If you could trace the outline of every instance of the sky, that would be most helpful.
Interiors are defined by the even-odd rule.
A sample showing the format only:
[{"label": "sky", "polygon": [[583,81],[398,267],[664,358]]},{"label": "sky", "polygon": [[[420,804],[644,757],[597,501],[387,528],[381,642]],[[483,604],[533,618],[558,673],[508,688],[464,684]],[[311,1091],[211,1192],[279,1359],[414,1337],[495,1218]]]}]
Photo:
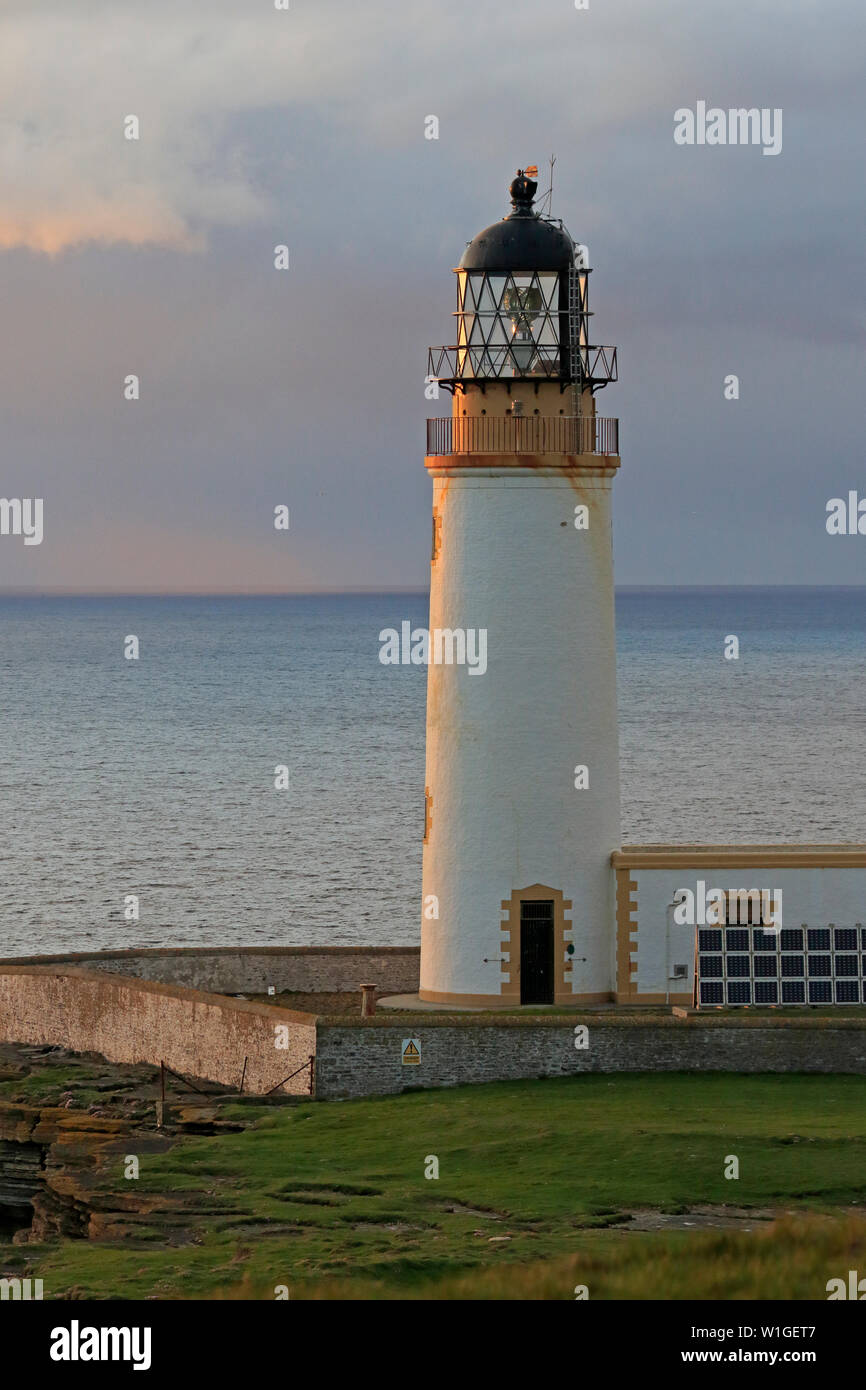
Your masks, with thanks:
[{"label": "sky", "polygon": [[[265,0],[4,0],[0,9],[0,298],[3,308],[1,497],[44,499],[43,543],[0,535],[0,588],[80,592],[234,592],[425,588],[429,574],[430,483],[423,466],[425,416],[450,413],[450,399],[425,400],[426,347],[454,340],[455,266],[467,240],[509,211],[507,186],[517,167],[556,158],[552,211],[590,251],[594,341],[618,345],[620,380],[598,396],[599,413],[619,416],[622,464],[613,495],[616,580],[619,584],[866,583],[866,537],[827,534],[827,501],[866,487],[862,440],[864,317],[863,272],[866,15],[861,0],[591,0],[583,11],[567,0],[291,0],[287,11]],[[697,105],[782,109],[782,152],[769,158],[756,146],[677,145],[674,112]],[[123,399],[127,375],[140,377],[140,400]],[[289,246],[289,270],[274,269],[274,246]],[[274,530],[277,505],[290,507],[290,530]],[[739,376],[739,400],[724,399],[727,375]],[[123,137],[128,115],[139,118],[139,140]],[[424,138],[435,114],[439,139]]]}]

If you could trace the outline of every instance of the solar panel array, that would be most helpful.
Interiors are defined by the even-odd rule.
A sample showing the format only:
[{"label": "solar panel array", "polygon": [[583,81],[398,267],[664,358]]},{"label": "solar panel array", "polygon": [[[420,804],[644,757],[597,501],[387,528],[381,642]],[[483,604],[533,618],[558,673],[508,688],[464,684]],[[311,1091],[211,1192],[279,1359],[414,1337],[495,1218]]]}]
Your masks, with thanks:
[{"label": "solar panel array", "polygon": [[866,1003],[866,927],[829,925],[820,927],[803,926],[773,930],[763,926],[746,925],[698,928],[697,959],[698,1004],[702,1005],[846,1005]]}]

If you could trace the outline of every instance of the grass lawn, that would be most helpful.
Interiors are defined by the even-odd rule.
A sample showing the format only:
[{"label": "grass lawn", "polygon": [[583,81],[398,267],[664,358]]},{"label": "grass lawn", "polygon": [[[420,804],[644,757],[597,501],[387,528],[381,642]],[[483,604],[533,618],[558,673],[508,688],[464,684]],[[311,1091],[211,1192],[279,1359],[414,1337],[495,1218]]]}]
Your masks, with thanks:
[{"label": "grass lawn", "polygon": [[[122,1157],[101,1181],[120,1193],[174,1197],[176,1210],[117,1245],[68,1240],[55,1245],[0,1247],[0,1263],[8,1270],[13,1259],[44,1280],[46,1296],[147,1298],[274,1297],[274,1286],[287,1285],[292,1298],[573,1298],[575,1284],[587,1284],[590,1298],[825,1298],[826,1280],[866,1266],[866,1077],[843,1076],[691,1074],[593,1075],[552,1080],[503,1083],[348,1102],[256,1109],[253,1128],[212,1137],[184,1137],[168,1153],[141,1156],[138,1182],[124,1180]],[[694,1208],[714,1207],[711,1219],[726,1220],[722,1207],[755,1210],[732,1230],[683,1226]],[[682,1229],[634,1230],[630,1214],[652,1212],[682,1215]],[[739,1180],[724,1177],[729,1154],[739,1159]],[[429,1156],[438,1157],[439,1179],[424,1178]]]}]

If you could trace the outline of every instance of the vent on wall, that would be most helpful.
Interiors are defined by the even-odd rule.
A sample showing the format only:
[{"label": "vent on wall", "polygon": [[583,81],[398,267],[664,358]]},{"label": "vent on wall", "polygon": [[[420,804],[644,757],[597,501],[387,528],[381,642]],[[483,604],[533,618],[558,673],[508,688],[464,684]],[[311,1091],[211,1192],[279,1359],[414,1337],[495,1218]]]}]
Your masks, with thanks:
[{"label": "vent on wall", "polygon": [[683,963],[684,964],[674,964],[673,966],[671,978],[676,979],[684,979],[688,977],[688,965]]}]

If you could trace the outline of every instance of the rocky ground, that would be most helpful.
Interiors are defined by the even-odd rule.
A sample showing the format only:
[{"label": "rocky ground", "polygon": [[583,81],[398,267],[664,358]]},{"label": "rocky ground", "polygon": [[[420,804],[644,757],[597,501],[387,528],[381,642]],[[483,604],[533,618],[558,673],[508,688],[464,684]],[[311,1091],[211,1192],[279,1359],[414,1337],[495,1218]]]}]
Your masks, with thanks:
[{"label": "rocky ground", "polygon": [[[119,1239],[159,1224],[168,1243],[205,1215],[199,1193],[154,1198],[138,1193],[126,1170],[144,1155],[165,1152],[184,1134],[211,1135],[244,1130],[244,1099],[210,1083],[194,1082],[205,1094],[199,1094],[173,1074],[166,1077],[166,1104],[162,1110],[160,1069],[151,1066],[112,1064],[94,1055],[76,1055],[59,1048],[0,1044],[0,1241],[20,1245],[60,1238]],[[232,1119],[223,1113],[230,1102]],[[267,1102],[255,1097],[257,1108]]]}]

